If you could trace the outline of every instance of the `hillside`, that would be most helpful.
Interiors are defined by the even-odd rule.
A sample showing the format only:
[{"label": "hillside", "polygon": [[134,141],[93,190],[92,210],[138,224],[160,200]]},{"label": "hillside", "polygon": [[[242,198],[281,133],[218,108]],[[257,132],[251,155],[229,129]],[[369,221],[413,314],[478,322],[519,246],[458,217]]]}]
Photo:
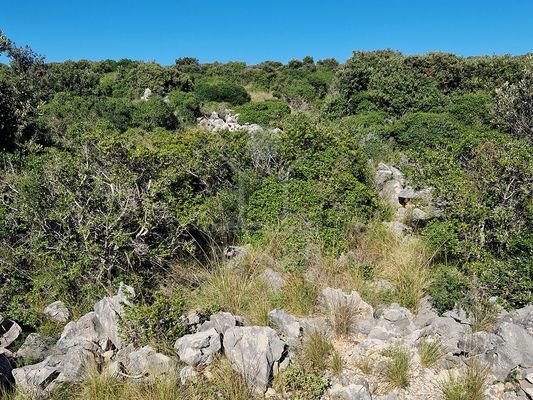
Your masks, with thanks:
[{"label": "hillside", "polygon": [[331,399],[533,399],[533,56],[462,57],[441,52],[409,56],[390,50],[355,53],[343,64],[334,59],[314,60],[311,56],[285,64],[269,60],[253,66],[240,62],[202,64],[194,58],[179,58],[171,66],[128,60],[48,62],[28,48],[18,46],[0,32],[0,50],[10,62],[0,66],[0,396],[9,399],[248,399],[252,398]]}]

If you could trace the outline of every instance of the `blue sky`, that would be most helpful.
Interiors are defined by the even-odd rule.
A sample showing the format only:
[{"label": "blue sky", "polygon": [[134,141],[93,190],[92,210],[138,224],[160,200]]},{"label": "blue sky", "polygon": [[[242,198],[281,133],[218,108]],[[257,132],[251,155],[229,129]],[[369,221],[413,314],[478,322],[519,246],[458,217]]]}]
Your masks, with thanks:
[{"label": "blue sky", "polygon": [[69,0],[3,0],[0,15],[0,28],[19,44],[28,44],[51,61],[61,61],[67,59],[112,59],[129,58],[141,60],[154,60],[163,64],[172,64],[177,57],[190,56],[198,58],[203,62],[237,60],[255,63],[265,60],[285,61],[311,54],[316,59],[334,57],[343,62],[354,50],[365,50],[391,48],[412,54],[434,51],[454,52],[461,55],[498,54],[521,54],[533,51],[533,2],[529,0],[484,1],[474,0],[430,1],[409,0],[347,1],[341,0],[315,1],[263,0],[203,1]]}]

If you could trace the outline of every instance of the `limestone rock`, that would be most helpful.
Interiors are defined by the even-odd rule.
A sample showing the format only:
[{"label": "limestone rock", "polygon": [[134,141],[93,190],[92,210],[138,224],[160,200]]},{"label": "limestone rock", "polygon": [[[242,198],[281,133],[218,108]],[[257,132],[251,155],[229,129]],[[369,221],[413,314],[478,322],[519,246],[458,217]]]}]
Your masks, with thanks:
[{"label": "limestone rock", "polygon": [[44,398],[49,392],[50,388],[49,388],[53,381],[59,376],[60,372],[58,366],[61,360],[49,357],[40,363],[17,368],[12,371],[16,386],[30,394],[34,398]]},{"label": "limestone rock", "polygon": [[303,328],[297,319],[282,310],[276,310],[276,309],[269,312],[268,317],[270,323],[274,328],[278,330],[281,335],[282,336],[288,339],[298,339],[302,337],[303,333]]},{"label": "limestone rock", "polygon": [[533,338],[522,326],[508,322],[502,322],[495,333],[502,339],[502,343],[498,344],[495,348],[486,352],[484,358],[492,367],[492,371],[495,377],[500,381],[504,381],[511,371],[516,367],[529,368],[533,368]]},{"label": "limestone rock", "polygon": [[274,365],[282,362],[286,354],[286,344],[281,340],[273,329],[268,327],[249,326],[247,327],[234,327],[227,330],[223,340],[224,350],[227,357],[230,361],[233,368],[242,374],[249,386],[256,392],[262,394],[266,391],[273,375]]},{"label": "limestone rock", "polygon": [[340,289],[325,288],[322,292],[321,302],[331,312],[333,312],[340,307],[350,307],[359,319],[365,319],[373,314],[373,307],[363,301],[359,294],[354,290],[350,294],[346,294]]},{"label": "limestone rock", "polygon": [[267,268],[259,275],[259,279],[266,283],[270,290],[274,291],[278,291],[287,283],[281,274],[269,268]]},{"label": "limestone rock", "polygon": [[224,334],[228,328],[242,325],[242,321],[240,317],[236,317],[229,313],[221,311],[215,314],[211,315],[210,320],[206,321],[199,327],[198,332],[203,332],[208,330],[214,328],[218,334]]},{"label": "limestone rock", "polygon": [[347,400],[372,400],[371,394],[369,390],[368,384],[355,384],[355,383],[347,386],[343,386],[339,384],[333,385],[328,391],[328,395],[330,399]]},{"label": "limestone rock", "polygon": [[0,348],[4,348],[7,347],[16,340],[22,331],[22,329],[16,322],[6,318],[0,315]]},{"label": "limestone rock", "polygon": [[[129,298],[135,295],[134,289],[132,287],[121,284],[118,294],[112,297],[106,297],[98,302],[94,306],[94,311],[100,323],[102,330],[100,339],[105,341],[109,340],[117,350],[121,348],[122,344],[118,330],[118,321],[124,310],[124,305],[129,305]],[[105,347],[105,344],[101,343],[101,347]]]},{"label": "limestone rock", "polygon": [[210,364],[221,349],[221,344],[220,335],[215,328],[211,328],[208,330],[183,336],[177,340],[174,347],[177,351],[180,360],[188,365],[195,367],[201,365],[206,365]]},{"label": "limestone rock", "polygon": [[43,360],[48,356],[61,353],[55,344],[57,341],[50,337],[43,336],[37,333],[32,333],[27,336],[25,341],[22,345],[17,352],[17,356],[27,360],[31,360],[35,362],[39,362]]},{"label": "limestone rock", "polygon": [[128,357],[128,360],[125,365],[128,374],[135,376],[158,377],[171,374],[175,371],[176,365],[175,361],[169,357],[160,353],[157,353],[151,346],[146,346],[138,350],[131,352]]},{"label": "limestone rock", "polygon": [[70,313],[68,309],[62,301],[57,301],[50,304],[45,308],[44,313],[47,316],[53,321],[61,323],[67,322],[70,318]]}]

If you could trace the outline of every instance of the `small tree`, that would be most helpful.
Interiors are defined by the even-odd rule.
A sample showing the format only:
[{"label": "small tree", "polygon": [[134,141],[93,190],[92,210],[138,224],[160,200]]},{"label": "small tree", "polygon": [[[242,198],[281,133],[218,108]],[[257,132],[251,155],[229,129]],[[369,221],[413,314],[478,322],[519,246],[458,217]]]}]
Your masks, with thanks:
[{"label": "small tree", "polygon": [[533,56],[529,55],[526,59],[524,69],[523,78],[515,84],[506,83],[503,87],[497,89],[495,103],[493,111],[494,117],[494,122],[499,126],[507,130],[518,137],[533,138]]}]

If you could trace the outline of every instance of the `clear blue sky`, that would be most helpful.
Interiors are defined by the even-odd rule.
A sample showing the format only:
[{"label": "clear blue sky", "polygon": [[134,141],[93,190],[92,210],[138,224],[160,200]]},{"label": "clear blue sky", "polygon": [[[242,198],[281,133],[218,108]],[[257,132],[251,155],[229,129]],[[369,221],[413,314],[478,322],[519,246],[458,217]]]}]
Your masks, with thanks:
[{"label": "clear blue sky", "polygon": [[129,58],[141,60],[154,60],[163,64],[171,64],[177,57],[190,56],[198,58],[203,62],[238,60],[254,63],[264,60],[286,60],[311,55],[316,59],[331,57],[344,61],[352,51],[391,48],[411,54],[438,51],[454,52],[461,55],[498,54],[521,54],[533,51],[533,0],[451,0],[344,1],[236,0],[225,1],[115,0],[3,0],[0,13],[0,28],[19,44],[28,44],[51,61],[61,61],[67,59],[112,59]]}]

